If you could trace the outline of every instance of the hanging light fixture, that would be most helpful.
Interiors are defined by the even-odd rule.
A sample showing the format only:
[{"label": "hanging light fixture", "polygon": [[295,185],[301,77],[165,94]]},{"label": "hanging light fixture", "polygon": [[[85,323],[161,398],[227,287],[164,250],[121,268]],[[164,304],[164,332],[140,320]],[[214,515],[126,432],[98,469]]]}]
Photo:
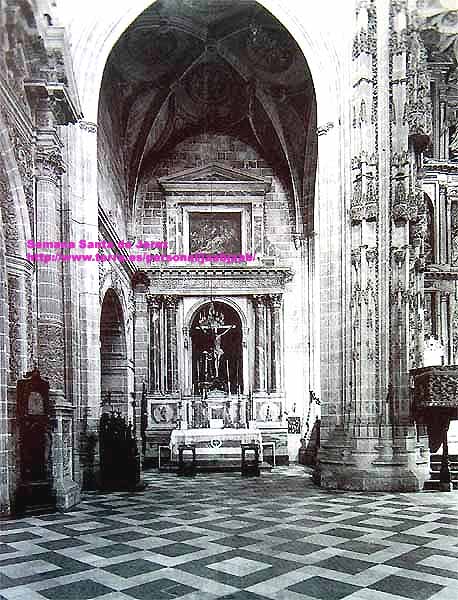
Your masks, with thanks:
[{"label": "hanging light fixture", "polygon": [[224,315],[222,312],[216,310],[213,300],[212,299],[208,308],[200,312],[198,318],[199,328],[206,333],[212,332],[216,334],[221,327],[225,326],[225,322]]}]

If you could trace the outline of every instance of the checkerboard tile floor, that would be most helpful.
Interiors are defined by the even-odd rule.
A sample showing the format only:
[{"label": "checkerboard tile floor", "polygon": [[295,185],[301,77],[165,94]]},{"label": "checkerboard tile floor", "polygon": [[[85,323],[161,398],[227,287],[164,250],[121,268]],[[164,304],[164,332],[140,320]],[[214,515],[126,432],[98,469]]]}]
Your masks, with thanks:
[{"label": "checkerboard tile floor", "polygon": [[152,471],[143,475],[149,486],[141,493],[87,494],[79,506],[68,512],[0,522],[0,600],[131,600],[210,600],[220,598],[228,600],[458,600],[458,492],[406,494],[328,492],[313,486],[308,473],[300,466],[276,468],[258,478],[243,478],[238,474],[200,474],[191,479]]}]

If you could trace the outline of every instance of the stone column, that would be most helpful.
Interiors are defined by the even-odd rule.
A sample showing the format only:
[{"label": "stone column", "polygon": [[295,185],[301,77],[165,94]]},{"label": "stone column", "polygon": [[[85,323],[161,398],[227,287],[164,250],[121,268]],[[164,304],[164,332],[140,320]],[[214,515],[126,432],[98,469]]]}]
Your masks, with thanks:
[{"label": "stone column", "polygon": [[[74,446],[75,477],[86,488],[95,488],[99,467],[99,457],[97,443],[101,394],[100,359],[100,309],[99,286],[104,273],[104,263],[86,262],[83,268],[76,264],[69,265],[71,285],[67,284],[67,288],[71,288],[71,317],[73,330],[72,335],[74,352],[72,358],[72,398],[76,408]],[[69,240],[98,240],[97,153],[97,126],[93,123],[80,121],[76,124],[61,128],[60,135],[65,141],[67,164],[63,194],[70,213],[68,220]]]},{"label": "stone column", "polygon": [[280,392],[283,386],[282,377],[282,358],[281,335],[281,316],[282,296],[279,294],[269,296],[269,309],[271,325],[271,353],[270,357],[271,363],[271,375],[270,388],[272,392]]},{"label": "stone column", "polygon": [[252,299],[255,312],[255,341],[254,364],[254,384],[253,391],[257,392],[266,390],[266,342],[265,331],[266,327],[265,318],[265,296],[259,295],[254,295]]},{"label": "stone column", "polygon": [[449,327],[450,320],[449,317],[449,298],[450,296],[449,292],[440,292],[440,338],[443,345],[444,353],[444,364],[450,364],[450,356],[451,358]]},{"label": "stone column", "polygon": [[161,300],[161,296],[148,296],[149,317],[150,325],[150,342],[149,385],[150,392],[157,393],[161,391],[161,369],[162,365],[161,356],[160,333],[160,322]]},{"label": "stone column", "polygon": [[32,335],[32,331],[27,331],[30,325],[29,302],[27,295],[28,284],[33,277],[33,265],[25,259],[17,256],[7,256],[8,286],[9,319],[10,339],[10,356],[9,375],[10,385],[15,386],[18,379],[24,376],[25,373],[32,364],[31,347],[29,341]]},{"label": "stone column", "polygon": [[439,240],[439,254],[437,262],[444,263],[448,263],[447,232],[447,187],[441,184],[439,186],[439,201],[438,205],[439,211],[439,229],[437,232]]},{"label": "stone column", "polygon": [[[38,366],[43,377],[49,380],[51,390],[63,398],[64,394],[64,333],[63,328],[61,276],[61,263],[52,260],[55,250],[38,250],[49,262],[36,261],[36,269],[38,296]],[[58,213],[60,197],[60,177],[63,171],[63,166],[60,150],[57,146],[41,146],[38,150],[36,157],[37,171],[36,176],[37,228],[36,239],[41,240],[60,241],[59,217]]]},{"label": "stone column", "polygon": [[[423,284],[421,269],[425,217],[424,200],[419,191],[417,167],[428,139],[427,123],[422,123],[429,113],[425,57],[421,39],[404,3],[379,0],[375,3],[358,3],[356,7],[353,47],[352,126],[351,155],[352,187],[348,219],[341,218],[348,227],[342,242],[350,272],[344,266],[341,280],[334,276],[323,282],[322,288],[330,298],[340,287],[343,300],[348,298],[347,317],[342,327],[333,319],[336,311],[327,310],[328,298],[322,297],[322,311],[328,317],[325,332],[333,338],[323,346],[333,346],[350,359],[343,366],[343,381],[322,379],[322,424],[318,471],[322,486],[351,489],[396,490],[411,491],[420,489],[427,474],[427,460],[422,456],[410,409],[409,369],[419,366],[422,328]],[[328,220],[330,242],[339,249],[337,238],[332,237],[336,212]],[[326,359],[325,364],[333,364],[328,351]],[[332,394],[336,400],[332,403],[328,401]],[[336,351],[335,364],[340,360]],[[337,346],[342,339],[343,349]],[[320,211],[320,228],[323,221]]]},{"label": "stone column", "polygon": [[[73,480],[73,459],[71,450],[73,434],[73,407],[66,396],[66,370],[65,366],[66,344],[64,324],[63,283],[62,262],[54,260],[55,250],[40,249],[35,252],[43,254],[48,262],[36,261],[36,268],[38,353],[37,364],[42,376],[50,382],[50,397],[55,408],[56,420],[52,437],[52,457],[54,486],[56,490],[58,507],[64,509],[76,503],[79,498],[79,487]],[[52,103],[48,96],[37,96],[35,106],[37,147],[35,156],[36,200],[36,241],[61,241],[62,177],[65,170],[61,149],[62,145],[57,133]]]},{"label": "stone column", "polygon": [[[7,290],[5,285],[0,285],[0,514],[7,515],[10,513],[12,500],[11,494],[13,487],[11,484],[11,472],[9,465],[14,459],[14,454],[11,447],[9,432],[9,423],[7,389],[7,384],[8,362],[7,358],[8,338],[8,305]],[[1,213],[0,214],[0,278],[4,281],[7,276],[6,258],[3,252],[5,248],[4,230]]]},{"label": "stone column", "polygon": [[167,378],[166,376],[166,391],[170,393],[176,392],[178,389],[178,376],[177,353],[177,315],[178,297],[174,296],[164,296],[164,300],[166,308],[166,325],[167,329],[166,350]]}]

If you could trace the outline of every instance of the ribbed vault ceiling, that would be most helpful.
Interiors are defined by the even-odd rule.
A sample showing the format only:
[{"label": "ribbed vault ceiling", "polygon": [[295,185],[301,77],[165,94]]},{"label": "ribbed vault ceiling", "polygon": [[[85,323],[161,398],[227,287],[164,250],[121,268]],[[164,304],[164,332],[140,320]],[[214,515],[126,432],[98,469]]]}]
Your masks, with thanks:
[{"label": "ribbed vault ceiling", "polygon": [[312,81],[304,56],[286,29],[260,5],[250,0],[159,0],[139,16],[118,40],[107,62],[102,89],[108,92],[101,98],[114,99],[109,111],[124,146],[124,157],[129,195],[133,197],[137,183],[153,168],[156,161],[179,142],[190,136],[205,132],[215,132],[233,135],[257,147],[268,161],[283,175],[288,183],[297,208],[304,210],[305,198],[313,187],[315,164],[310,158],[310,145],[314,146],[315,124],[315,102]]}]

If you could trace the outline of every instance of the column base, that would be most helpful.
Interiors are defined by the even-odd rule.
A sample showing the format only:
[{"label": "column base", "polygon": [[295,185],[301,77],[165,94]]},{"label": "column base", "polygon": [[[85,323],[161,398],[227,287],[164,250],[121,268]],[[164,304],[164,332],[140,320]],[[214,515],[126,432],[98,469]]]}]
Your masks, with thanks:
[{"label": "column base", "polygon": [[56,486],[55,490],[56,494],[56,506],[58,510],[66,510],[75,505],[79,503],[81,499],[81,489],[79,484],[75,482],[71,479],[66,478]]},{"label": "column base", "polygon": [[425,482],[429,477],[429,453],[422,444],[418,444],[414,426],[396,427],[393,435],[393,429],[388,426],[365,426],[346,434],[342,429],[334,431],[332,437],[328,436],[329,441],[323,442],[318,455],[318,463],[315,470],[314,480],[322,487],[329,489],[338,489],[356,491],[414,492],[422,490]]}]

